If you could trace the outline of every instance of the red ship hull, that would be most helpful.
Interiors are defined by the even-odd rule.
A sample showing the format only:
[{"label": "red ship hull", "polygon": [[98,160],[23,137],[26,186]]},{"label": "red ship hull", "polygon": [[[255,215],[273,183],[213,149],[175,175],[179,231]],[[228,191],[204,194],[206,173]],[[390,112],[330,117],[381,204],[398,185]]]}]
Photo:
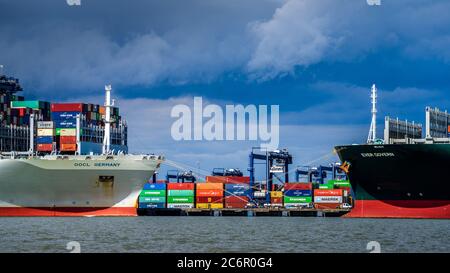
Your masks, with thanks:
[{"label": "red ship hull", "polygon": [[356,200],[354,208],[348,213],[343,216],[349,218],[405,218],[428,219],[450,219],[450,200],[416,200],[414,201],[410,200],[406,201],[402,200],[389,201],[371,200]]},{"label": "red ship hull", "polygon": [[47,207],[35,207],[31,208],[21,207],[0,207],[0,217],[9,216],[15,216],[24,217],[28,216],[51,217],[55,216],[70,217],[76,217],[83,216],[87,217],[94,216],[137,216],[137,209],[134,207],[90,207],[92,208],[82,207],[77,208],[71,207],[59,207],[55,208]]}]

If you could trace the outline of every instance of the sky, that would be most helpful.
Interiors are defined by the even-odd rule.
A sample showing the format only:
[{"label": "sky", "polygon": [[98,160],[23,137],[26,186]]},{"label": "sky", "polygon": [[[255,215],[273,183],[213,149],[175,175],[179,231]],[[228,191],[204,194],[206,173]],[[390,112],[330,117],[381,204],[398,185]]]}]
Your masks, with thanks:
[{"label": "sky", "polygon": [[280,105],[280,148],[287,148],[294,156],[294,165],[324,164],[336,160],[333,150],[334,145],[366,142],[370,122],[370,87],[374,82],[379,89],[378,135],[382,135],[384,115],[423,123],[426,105],[450,110],[448,91],[450,84],[450,2],[446,0],[382,0],[380,6],[369,6],[365,0],[182,0],[81,0],[81,6],[69,6],[65,0],[16,1],[0,0],[0,61],[8,75],[20,78],[26,98],[59,101],[102,102],[103,86],[107,83],[113,84],[113,95],[129,125],[129,151],[164,154],[171,161],[208,171],[215,167],[239,168],[245,171],[251,147],[260,145],[259,141],[175,141],[169,132],[175,119],[170,116],[171,109],[178,104],[192,105],[194,96],[201,96],[205,104]]}]

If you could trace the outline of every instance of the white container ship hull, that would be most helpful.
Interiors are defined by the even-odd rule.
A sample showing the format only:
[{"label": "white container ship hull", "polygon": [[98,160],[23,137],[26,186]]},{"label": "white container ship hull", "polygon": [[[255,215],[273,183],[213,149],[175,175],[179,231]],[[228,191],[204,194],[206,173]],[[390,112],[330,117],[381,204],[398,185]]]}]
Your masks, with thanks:
[{"label": "white container ship hull", "polygon": [[0,159],[0,216],[135,216],[137,198],[143,186],[160,166],[162,159],[154,156],[121,155],[106,159],[106,156],[92,156],[88,159],[84,156],[71,156],[65,159],[53,157],[22,159]]}]

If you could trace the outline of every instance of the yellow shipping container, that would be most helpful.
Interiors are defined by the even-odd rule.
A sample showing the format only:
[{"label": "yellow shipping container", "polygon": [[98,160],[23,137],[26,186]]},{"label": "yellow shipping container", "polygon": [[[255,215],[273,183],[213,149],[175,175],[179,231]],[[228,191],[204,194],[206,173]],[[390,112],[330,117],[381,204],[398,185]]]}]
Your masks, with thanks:
[{"label": "yellow shipping container", "polygon": [[74,128],[61,128],[60,131],[60,136],[76,136],[76,129]]},{"label": "yellow shipping container", "polygon": [[270,194],[272,198],[279,198],[283,197],[283,192],[281,191],[271,191]]},{"label": "yellow shipping container", "polygon": [[223,183],[196,183],[196,186],[197,190],[223,190],[224,187]]},{"label": "yellow shipping container", "polygon": [[197,203],[196,206],[196,208],[205,209],[221,209],[223,208],[223,204],[221,203]]},{"label": "yellow shipping container", "polygon": [[54,134],[54,130],[52,129],[38,129],[37,131],[37,135],[40,136],[53,136]]}]

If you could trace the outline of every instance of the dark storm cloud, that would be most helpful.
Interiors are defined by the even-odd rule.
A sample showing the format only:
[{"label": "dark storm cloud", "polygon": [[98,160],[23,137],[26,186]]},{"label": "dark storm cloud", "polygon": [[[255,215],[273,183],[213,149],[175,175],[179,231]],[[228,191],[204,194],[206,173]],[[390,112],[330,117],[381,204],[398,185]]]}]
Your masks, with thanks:
[{"label": "dark storm cloud", "polygon": [[5,64],[8,70],[27,81],[37,88],[50,90],[61,87],[88,92],[90,88],[97,87],[107,82],[123,86],[148,85],[165,79],[172,84],[181,84],[187,82],[208,81],[224,71],[235,69],[245,64],[251,49],[249,36],[246,35],[248,22],[263,19],[269,19],[274,9],[281,2],[259,0],[241,1],[118,1],[83,0],[81,6],[68,6],[64,1],[0,1],[2,9],[7,16],[1,17],[0,33],[3,38],[0,41],[1,62]]},{"label": "dark storm cloud", "polygon": [[[402,58],[431,60],[435,63],[449,64],[450,56],[450,19],[446,12],[450,7],[450,2],[444,0],[384,1],[380,7],[369,7],[364,0],[335,1],[331,0],[290,0],[286,1],[266,0],[189,1],[171,0],[150,1],[82,0],[82,6],[68,6],[65,0],[21,1],[0,0],[2,15],[0,19],[0,62],[4,64],[9,72],[21,78],[30,86],[43,91],[54,92],[60,88],[86,93],[109,82],[122,87],[142,86],[146,87],[161,83],[172,85],[212,82],[225,73],[235,73],[257,80],[268,80],[322,63],[361,63],[362,67],[366,56],[383,56],[395,52],[392,60]],[[408,73],[419,74],[414,67],[408,67]],[[347,78],[342,82],[353,82]]]}]

